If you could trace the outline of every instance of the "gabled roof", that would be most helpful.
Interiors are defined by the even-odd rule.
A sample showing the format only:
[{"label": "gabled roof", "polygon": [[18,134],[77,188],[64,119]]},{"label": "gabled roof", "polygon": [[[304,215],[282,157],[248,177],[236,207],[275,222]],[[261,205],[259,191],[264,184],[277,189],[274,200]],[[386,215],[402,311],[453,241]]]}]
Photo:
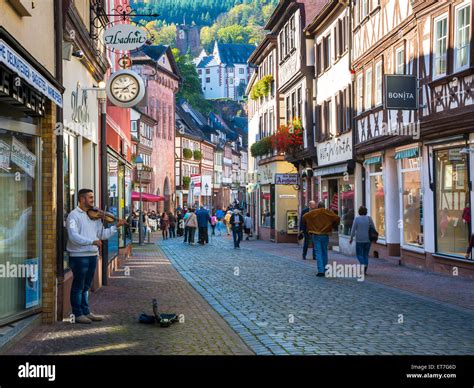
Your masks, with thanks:
[{"label": "gabled roof", "polygon": [[[173,54],[170,47],[166,45],[152,45],[148,46],[144,46],[139,50],[135,52],[131,53],[132,63],[137,64],[149,62],[154,64],[158,68],[163,71],[174,76],[180,80],[181,78],[179,70]],[[172,69],[172,73],[167,69],[166,69],[159,64],[159,59],[166,55]]]},{"label": "gabled roof", "polygon": [[205,56],[198,62],[197,67],[199,68],[203,68],[207,66],[214,58],[213,56]]},{"label": "gabled roof", "polygon": [[197,140],[207,140],[206,136],[189,114],[183,110],[181,106],[177,105],[176,108],[176,124],[177,130],[183,130],[182,134],[193,138]]},{"label": "gabled roof", "polygon": [[247,64],[247,60],[255,49],[255,46],[250,44],[230,44],[216,43],[219,57],[221,62],[228,65],[241,64]]}]

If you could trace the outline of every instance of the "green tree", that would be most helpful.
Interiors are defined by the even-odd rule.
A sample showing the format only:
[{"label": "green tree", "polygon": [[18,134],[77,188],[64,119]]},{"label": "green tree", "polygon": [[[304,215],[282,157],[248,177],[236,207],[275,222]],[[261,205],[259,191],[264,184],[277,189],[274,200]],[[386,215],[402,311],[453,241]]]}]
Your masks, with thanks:
[{"label": "green tree", "polygon": [[178,99],[184,98],[186,100],[194,107],[206,116],[211,111],[212,105],[204,97],[202,93],[201,84],[196,68],[191,57],[187,54],[180,54],[178,49],[174,48],[172,51],[176,61],[182,79],[182,83],[176,97]]}]

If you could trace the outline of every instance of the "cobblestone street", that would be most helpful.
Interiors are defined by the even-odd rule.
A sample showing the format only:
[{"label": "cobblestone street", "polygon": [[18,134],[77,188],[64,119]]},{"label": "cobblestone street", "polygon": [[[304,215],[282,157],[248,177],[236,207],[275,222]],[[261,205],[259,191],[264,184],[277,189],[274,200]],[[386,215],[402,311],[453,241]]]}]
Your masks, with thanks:
[{"label": "cobblestone street", "polygon": [[[316,278],[314,260],[300,261],[298,247],[288,244],[277,245],[259,241],[244,241],[240,250],[233,249],[231,238],[215,236],[207,246],[189,246],[180,239],[171,239],[141,248],[134,246],[134,256],[125,264],[131,269],[131,276],[125,276],[122,269],[110,280],[110,285],[92,295],[92,305],[97,313],[106,315],[106,321],[89,325],[73,325],[65,322],[36,329],[17,345],[8,350],[8,354],[267,354],[368,354],[372,355],[397,354],[437,354],[441,355],[474,354],[474,310],[471,303],[472,290],[466,281],[390,265],[382,260],[371,260],[370,274],[366,280]],[[135,323],[140,312],[151,313],[151,300],[158,297],[161,311],[184,314],[185,321],[167,329]],[[331,259],[354,264],[354,260],[331,252]],[[395,289],[394,279],[401,274],[405,280]],[[455,299],[454,294],[459,295],[459,303],[447,303]],[[451,284],[459,285],[450,291]],[[433,291],[436,286],[440,293]]]}]

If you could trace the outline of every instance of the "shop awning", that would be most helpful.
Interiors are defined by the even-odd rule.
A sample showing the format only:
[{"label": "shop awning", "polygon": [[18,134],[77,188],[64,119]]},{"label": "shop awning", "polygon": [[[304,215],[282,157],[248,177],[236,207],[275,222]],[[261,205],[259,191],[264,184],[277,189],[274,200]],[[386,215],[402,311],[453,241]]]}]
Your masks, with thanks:
[{"label": "shop awning", "polygon": [[339,174],[347,172],[347,163],[346,163],[338,165],[325,167],[317,168],[314,171],[314,176],[319,176],[332,175]]},{"label": "shop awning", "polygon": [[396,152],[395,157],[396,160],[412,158],[415,158],[419,156],[419,148],[417,147],[413,148],[403,150]]},{"label": "shop awning", "polygon": [[381,162],[381,156],[379,155],[377,156],[376,156],[369,158],[364,161],[364,165],[367,165],[379,163]]},{"label": "shop awning", "polygon": [[[147,193],[142,193],[142,201],[145,202],[154,202],[165,201],[165,197],[160,195],[155,195]],[[140,200],[140,193],[138,192],[132,192],[132,202],[134,201],[136,202]]]}]

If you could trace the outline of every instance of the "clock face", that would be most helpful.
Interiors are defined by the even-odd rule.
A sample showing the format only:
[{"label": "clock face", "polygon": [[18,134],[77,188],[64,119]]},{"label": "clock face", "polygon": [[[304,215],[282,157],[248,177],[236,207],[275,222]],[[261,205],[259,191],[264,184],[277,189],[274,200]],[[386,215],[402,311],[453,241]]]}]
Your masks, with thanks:
[{"label": "clock face", "polygon": [[116,99],[121,102],[128,102],[134,100],[140,92],[140,86],[136,78],[128,74],[121,74],[113,79],[111,83],[110,88],[111,92]]},{"label": "clock face", "polygon": [[143,98],[145,94],[145,85],[141,76],[137,73],[131,70],[120,70],[112,75],[107,82],[106,90],[109,100],[115,105],[121,107],[132,107],[138,104]]}]

